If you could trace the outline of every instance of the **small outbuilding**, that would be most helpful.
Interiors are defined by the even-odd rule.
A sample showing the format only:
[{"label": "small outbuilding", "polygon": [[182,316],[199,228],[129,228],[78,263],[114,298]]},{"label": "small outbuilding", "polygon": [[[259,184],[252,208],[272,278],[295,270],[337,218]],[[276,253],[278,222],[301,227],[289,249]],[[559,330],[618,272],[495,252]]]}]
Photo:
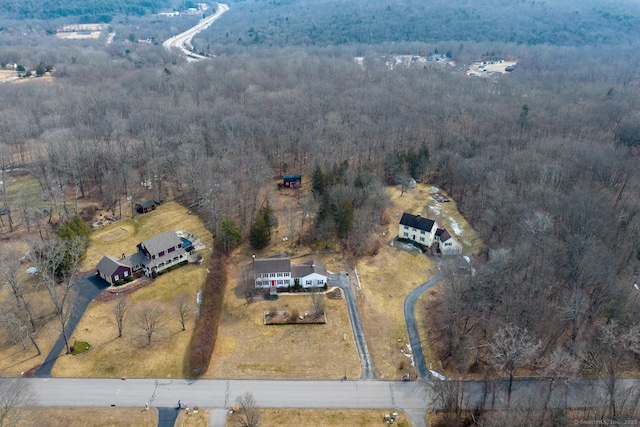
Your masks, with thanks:
[{"label": "small outbuilding", "polygon": [[294,175],[284,175],[283,178],[282,187],[291,188],[300,188],[302,184],[302,175],[298,174]]},{"label": "small outbuilding", "polygon": [[149,200],[136,204],[136,211],[139,213],[146,213],[155,210],[156,202],[153,200]]}]

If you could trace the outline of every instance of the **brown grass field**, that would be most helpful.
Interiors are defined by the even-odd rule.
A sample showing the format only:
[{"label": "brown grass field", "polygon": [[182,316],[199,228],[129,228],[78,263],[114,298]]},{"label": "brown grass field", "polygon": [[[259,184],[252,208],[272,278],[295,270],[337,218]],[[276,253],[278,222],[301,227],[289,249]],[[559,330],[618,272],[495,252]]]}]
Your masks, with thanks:
[{"label": "brown grass field", "polygon": [[[283,408],[260,408],[261,418],[261,425],[268,426],[324,427],[371,427],[388,425],[383,420],[385,414],[398,413],[398,417],[393,425],[401,427],[408,427],[413,425],[407,416],[404,412],[396,409],[305,409]],[[228,414],[226,427],[233,427],[233,416]]]},{"label": "brown grass field", "polygon": [[85,426],[98,427],[127,427],[131,426],[142,427],[154,427],[158,425],[158,412],[154,407],[145,412],[144,408],[104,407],[89,407],[85,408],[69,407],[35,407],[29,409],[15,427],[45,426],[50,427]]},{"label": "brown grass field", "polygon": [[209,427],[209,419],[210,415],[208,410],[199,408],[197,413],[193,413],[191,410],[188,415],[185,411],[180,411],[177,419],[173,427]]},{"label": "brown grass field", "polygon": [[[349,320],[345,300],[325,300],[328,323],[323,325],[289,325],[267,326],[263,324],[264,311],[290,310],[311,311],[311,298],[309,294],[280,295],[278,301],[265,301],[247,304],[242,291],[237,287],[239,272],[231,266],[229,277],[233,280],[227,288],[218,336],[210,366],[204,377],[233,378],[290,379],[341,379],[345,374],[350,378],[359,378],[361,369]],[[343,333],[348,337],[343,340]]]},{"label": "brown grass field", "polygon": [[136,251],[136,245],[144,240],[167,231],[185,230],[200,238],[209,249],[212,244],[211,234],[197,215],[188,215],[188,209],[175,202],[166,202],[151,212],[137,215],[132,219],[123,219],[112,223],[94,232],[91,238],[91,245],[87,253],[86,259],[83,265],[84,271],[93,269],[104,255],[118,257],[123,253],[130,255]]},{"label": "brown grass field", "polygon": [[[132,305],[129,316],[125,321],[123,337],[117,339],[117,331],[111,310],[116,301],[104,302],[94,301],[88,308],[70,340],[87,341],[92,347],[89,352],[75,356],[66,355],[58,359],[53,370],[53,376],[72,377],[183,377],[185,353],[192,334],[194,321],[190,320],[186,331],[182,331],[179,321],[170,313],[174,299],[181,294],[190,295],[195,305],[197,292],[201,287],[207,274],[205,262],[201,265],[188,265],[160,276],[145,286],[128,295]],[[205,228],[199,217],[188,215],[187,209],[174,202],[168,202],[149,213],[137,216],[132,220],[120,220],[100,230],[93,236],[88,258],[95,259],[101,254],[132,253],[139,241],[168,230],[186,230],[197,236],[210,248],[212,241],[211,235]],[[158,301],[167,307],[167,326],[154,337],[151,346],[147,346],[143,333],[132,319],[136,305],[149,300]],[[203,253],[207,259],[210,252],[207,248]],[[101,236],[109,236],[106,242]],[[112,240],[113,235],[121,236]]]},{"label": "brown grass field", "polygon": [[[410,359],[400,351],[408,351],[407,345],[408,341],[403,312],[404,300],[408,294],[435,274],[435,263],[438,258],[399,248],[396,243],[391,247],[389,243],[397,237],[399,220],[403,212],[418,214],[437,220],[454,234],[451,225],[451,218],[463,232],[458,238],[463,245],[464,253],[472,253],[479,249],[481,243],[474,231],[456,210],[455,202],[438,203],[428,195],[434,191],[429,185],[419,184],[415,189],[407,191],[401,196],[400,188],[388,187],[391,204],[386,211],[390,221],[382,237],[383,246],[377,255],[360,259],[357,264],[363,290],[357,297],[368,346],[372,356],[377,375],[381,379],[400,379],[405,372],[415,375]],[[427,341],[422,339],[423,349],[426,355],[430,354]],[[421,337],[426,338],[426,331],[419,326]]]}]

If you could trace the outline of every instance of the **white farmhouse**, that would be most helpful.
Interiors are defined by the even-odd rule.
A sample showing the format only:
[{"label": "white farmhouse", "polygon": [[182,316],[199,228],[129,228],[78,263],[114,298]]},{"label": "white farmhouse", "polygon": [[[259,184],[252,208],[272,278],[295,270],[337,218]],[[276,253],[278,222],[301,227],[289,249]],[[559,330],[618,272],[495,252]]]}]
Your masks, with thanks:
[{"label": "white farmhouse", "polygon": [[398,237],[402,239],[406,239],[430,248],[435,244],[438,251],[443,255],[453,255],[462,253],[462,245],[445,229],[440,227],[436,221],[416,215],[404,212],[399,223],[399,230]]},{"label": "white farmhouse", "polygon": [[303,288],[322,287],[327,283],[327,271],[325,263],[315,260],[311,260],[302,264],[292,266],[289,258],[262,258],[255,259],[253,264],[255,288],[287,288],[294,285],[297,279]]}]

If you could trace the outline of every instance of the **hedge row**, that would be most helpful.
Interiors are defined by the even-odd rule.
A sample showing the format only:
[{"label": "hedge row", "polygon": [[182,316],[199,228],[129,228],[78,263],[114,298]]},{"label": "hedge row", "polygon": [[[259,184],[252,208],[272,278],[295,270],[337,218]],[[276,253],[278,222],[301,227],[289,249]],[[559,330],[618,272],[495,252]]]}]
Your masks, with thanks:
[{"label": "hedge row", "polygon": [[200,307],[200,314],[196,321],[195,330],[191,340],[187,366],[187,377],[197,377],[203,374],[208,368],[217,337],[218,327],[222,309],[223,299],[227,282],[227,267],[228,259],[220,248],[215,248],[209,266],[209,271],[202,294],[202,301]]}]

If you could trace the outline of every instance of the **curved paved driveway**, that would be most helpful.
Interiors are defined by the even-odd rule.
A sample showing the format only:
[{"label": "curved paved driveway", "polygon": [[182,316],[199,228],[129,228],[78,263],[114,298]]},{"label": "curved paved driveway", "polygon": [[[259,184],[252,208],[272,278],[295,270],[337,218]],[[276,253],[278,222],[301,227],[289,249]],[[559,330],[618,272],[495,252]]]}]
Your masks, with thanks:
[{"label": "curved paved driveway", "polygon": [[349,314],[350,321],[362,367],[361,379],[370,380],[376,379],[374,368],[369,354],[361,324],[353,291],[348,274],[345,272],[340,272],[342,273],[329,275],[331,284],[340,287],[344,292]]},{"label": "curved paved driveway", "polygon": [[[68,338],[70,338],[91,301],[103,290],[109,285],[97,276],[93,271],[92,273],[76,278],[77,282],[74,289],[76,293],[71,310],[71,315],[66,328]],[[64,348],[64,338],[62,333],[48,354],[43,363],[33,376],[36,377],[42,377],[47,378],[51,377],[51,372],[55,362]]]},{"label": "curved paved driveway", "polygon": [[429,370],[427,369],[421,345],[418,331],[415,319],[415,304],[420,295],[440,281],[440,277],[435,276],[411,292],[406,298],[404,304],[404,316],[415,365],[417,371],[420,378],[430,378]]}]

